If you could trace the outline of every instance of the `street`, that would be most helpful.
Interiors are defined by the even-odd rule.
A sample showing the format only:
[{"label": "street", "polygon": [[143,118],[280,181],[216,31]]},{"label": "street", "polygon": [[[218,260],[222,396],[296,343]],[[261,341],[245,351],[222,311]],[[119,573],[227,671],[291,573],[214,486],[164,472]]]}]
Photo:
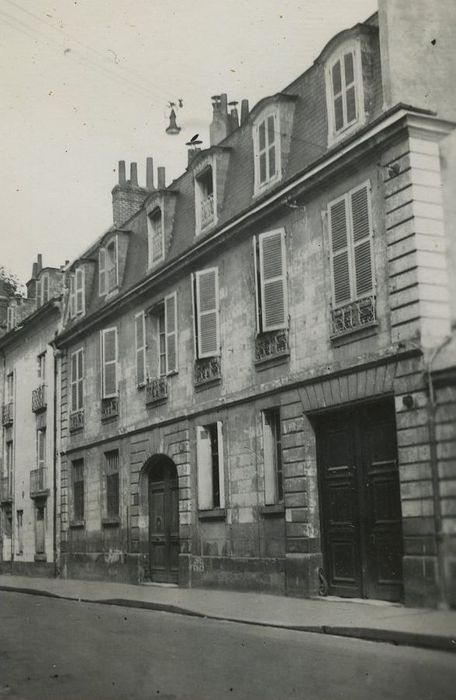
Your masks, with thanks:
[{"label": "street", "polygon": [[0,592],[0,697],[12,700],[101,700],[159,698],[163,700],[222,700],[226,698],[273,700],[285,698],[368,700],[383,699],[443,700],[453,697],[456,680],[456,667],[454,654],[265,627],[196,618],[182,615],[55,599],[17,593]]}]

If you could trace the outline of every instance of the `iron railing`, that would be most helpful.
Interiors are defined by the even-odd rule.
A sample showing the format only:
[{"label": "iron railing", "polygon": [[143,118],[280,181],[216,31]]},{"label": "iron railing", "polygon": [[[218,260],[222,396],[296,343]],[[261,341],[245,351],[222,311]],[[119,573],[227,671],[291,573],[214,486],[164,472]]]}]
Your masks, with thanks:
[{"label": "iron railing", "polygon": [[84,409],[80,409],[80,410],[70,413],[69,420],[69,427],[70,431],[74,431],[80,429],[84,427]]},{"label": "iron railing", "polygon": [[101,419],[107,419],[113,417],[118,416],[119,408],[119,397],[117,396],[107,398],[102,398],[101,403]]},{"label": "iron railing", "polygon": [[255,338],[255,362],[261,362],[276,358],[276,357],[285,356],[289,354],[288,330],[284,329],[260,334]]},{"label": "iron railing", "polygon": [[30,497],[33,498],[41,496],[46,494],[47,490],[47,476],[45,467],[42,467],[35,469],[30,472]]},{"label": "iron railing", "polygon": [[145,400],[146,404],[149,404],[167,399],[168,395],[168,386],[166,377],[160,377],[147,381],[145,389],[146,391],[145,396]]},{"label": "iron railing", "polygon": [[12,475],[10,472],[7,476],[1,477],[0,482],[0,502],[7,502],[12,501]]},{"label": "iron railing", "polygon": [[221,361],[220,357],[213,357],[209,358],[198,359],[195,361],[194,374],[194,381],[195,387],[221,378]]},{"label": "iron railing", "polygon": [[41,384],[38,388],[34,389],[32,393],[32,412],[38,412],[43,410],[47,408],[46,396],[46,389],[45,384]]},{"label": "iron railing", "polygon": [[205,198],[201,200],[201,227],[204,227],[213,221],[214,217],[214,198],[212,193]]},{"label": "iron railing", "polygon": [[4,404],[2,408],[2,424],[5,426],[9,425],[13,423],[13,417],[14,409],[13,411],[14,406],[12,401],[9,402]]},{"label": "iron railing", "polygon": [[333,337],[345,334],[362,327],[376,322],[376,309],[375,296],[370,295],[349,303],[339,307],[331,309],[332,333]]}]

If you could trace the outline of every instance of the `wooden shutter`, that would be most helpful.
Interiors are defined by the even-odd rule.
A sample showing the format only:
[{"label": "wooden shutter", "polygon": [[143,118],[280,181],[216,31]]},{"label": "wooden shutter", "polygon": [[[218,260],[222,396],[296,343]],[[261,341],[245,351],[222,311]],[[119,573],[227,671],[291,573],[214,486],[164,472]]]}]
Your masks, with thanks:
[{"label": "wooden shutter", "polygon": [[333,289],[333,299],[336,306],[347,302],[351,300],[350,264],[350,257],[349,234],[347,226],[347,205],[346,196],[336,201],[329,205],[329,223],[331,243],[331,258]]},{"label": "wooden shutter", "polygon": [[276,481],[275,458],[275,442],[273,429],[271,423],[271,421],[267,412],[262,412],[263,424],[263,444],[264,466],[264,477],[265,505],[276,504]]},{"label": "wooden shutter", "polygon": [[351,222],[353,241],[354,277],[354,291],[357,298],[364,296],[372,292],[373,288],[372,251],[372,232],[370,211],[369,190],[369,184],[364,184],[350,192]]},{"label": "wooden shutter", "polygon": [[178,366],[177,363],[177,296],[175,292],[165,297],[164,301],[165,313],[166,360],[166,373],[177,371]]},{"label": "wooden shutter", "polygon": [[225,491],[224,468],[224,448],[223,433],[222,422],[218,420],[217,425],[218,456],[219,478],[219,502],[220,508],[225,508]]},{"label": "wooden shutter", "polygon": [[198,358],[211,357],[218,354],[219,350],[218,307],[218,268],[212,268],[207,270],[201,271],[196,273],[197,310],[198,348]]},{"label": "wooden shutter", "polygon": [[285,248],[285,234],[284,230],[266,232],[259,236],[260,271],[261,279],[261,291],[262,331],[270,331],[285,328],[287,324],[287,310]]},{"label": "wooden shutter", "polygon": [[99,294],[106,294],[106,251],[104,248],[100,248],[99,251]]},{"label": "wooden shutter", "polygon": [[84,367],[84,352],[82,348],[77,352],[77,406],[78,410],[83,409],[83,389]]},{"label": "wooden shutter", "polygon": [[117,395],[117,328],[107,329],[102,331],[102,391],[103,398],[113,397]]},{"label": "wooden shutter", "polygon": [[78,370],[78,353],[74,352],[71,356],[71,411],[73,412],[78,409],[78,398],[77,394],[78,390],[77,386]]},{"label": "wooden shutter", "polygon": [[75,306],[76,314],[84,313],[84,272],[82,268],[76,270],[75,277],[75,294],[76,302]]},{"label": "wooden shutter", "polygon": [[69,294],[69,314],[71,318],[75,316],[75,280],[73,272],[71,275],[70,273],[69,284],[70,289]]},{"label": "wooden shutter", "polygon": [[256,332],[259,333],[261,332],[261,290],[260,292],[261,283],[259,275],[258,264],[258,240],[255,235],[252,240],[253,244],[254,273],[255,281],[255,308],[256,312],[255,316],[256,324]]},{"label": "wooden shutter", "polygon": [[144,312],[141,312],[135,315],[135,332],[136,354],[136,380],[138,385],[143,385],[146,379],[145,370],[145,348],[146,344],[145,337],[145,319]]},{"label": "wooden shutter", "polygon": [[209,431],[202,426],[196,426],[197,467],[198,491],[198,510],[204,510],[211,509],[213,505],[212,465],[211,441]]}]

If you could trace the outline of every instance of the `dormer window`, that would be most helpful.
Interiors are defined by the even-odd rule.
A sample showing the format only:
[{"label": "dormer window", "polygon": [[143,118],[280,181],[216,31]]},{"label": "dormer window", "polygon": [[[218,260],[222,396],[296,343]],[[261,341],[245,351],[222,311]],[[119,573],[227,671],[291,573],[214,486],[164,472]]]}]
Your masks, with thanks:
[{"label": "dormer window", "polygon": [[85,313],[85,281],[84,268],[81,267],[76,269],[70,278],[70,317],[74,317]]},{"label": "dormer window", "polygon": [[277,108],[273,110],[261,115],[258,121],[254,126],[254,145],[255,167],[255,193],[259,193],[264,189],[268,187],[280,178],[280,144],[279,113]]},{"label": "dormer window", "polygon": [[41,276],[41,277],[36,284],[36,298],[38,307],[43,305],[49,301],[49,275],[46,273]]},{"label": "dormer window", "polygon": [[99,253],[99,294],[103,295],[108,293],[115,289],[118,285],[118,242],[117,237],[114,237],[105,248],[100,248]]},{"label": "dormer window", "polygon": [[351,41],[343,44],[327,63],[326,83],[329,130],[329,139],[330,144],[349,132],[358,125],[364,122],[364,114],[361,60],[359,42]]},{"label": "dormer window", "polygon": [[149,247],[149,266],[159,261],[163,260],[164,254],[164,236],[163,215],[161,207],[157,207],[148,214],[148,225]]},{"label": "dormer window", "polygon": [[207,165],[201,172],[196,175],[195,180],[195,193],[196,199],[195,203],[196,209],[196,229],[197,233],[202,231],[215,222],[216,218],[215,214],[216,210],[214,195],[214,170],[212,165]]}]

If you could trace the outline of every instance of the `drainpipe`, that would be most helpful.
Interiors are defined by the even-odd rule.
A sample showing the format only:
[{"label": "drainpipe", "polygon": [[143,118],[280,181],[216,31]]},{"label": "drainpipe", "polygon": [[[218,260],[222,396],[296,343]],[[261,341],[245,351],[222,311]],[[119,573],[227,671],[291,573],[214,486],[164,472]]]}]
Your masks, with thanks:
[{"label": "drainpipe", "polygon": [[442,517],[440,493],[440,482],[438,470],[437,442],[436,431],[436,403],[435,392],[432,377],[432,365],[439,352],[451,341],[452,336],[448,336],[443,340],[441,344],[435,347],[426,363],[425,373],[429,394],[429,402],[428,419],[430,438],[430,452],[432,476],[434,517],[436,533],[436,545],[437,563],[440,582],[439,598],[438,607],[442,609],[448,609],[448,600],[445,573],[445,565],[444,554],[442,548],[443,535],[442,530]]},{"label": "drainpipe", "polygon": [[54,575],[57,579],[59,573],[58,548],[57,543],[57,501],[58,497],[57,478],[57,411],[58,407],[57,394],[58,370],[58,361],[62,354],[61,350],[57,348],[53,340],[50,344],[53,350],[53,548],[54,570]]}]

